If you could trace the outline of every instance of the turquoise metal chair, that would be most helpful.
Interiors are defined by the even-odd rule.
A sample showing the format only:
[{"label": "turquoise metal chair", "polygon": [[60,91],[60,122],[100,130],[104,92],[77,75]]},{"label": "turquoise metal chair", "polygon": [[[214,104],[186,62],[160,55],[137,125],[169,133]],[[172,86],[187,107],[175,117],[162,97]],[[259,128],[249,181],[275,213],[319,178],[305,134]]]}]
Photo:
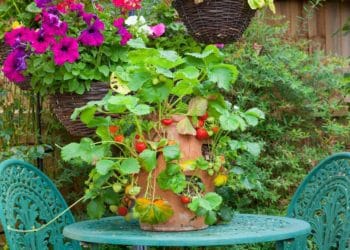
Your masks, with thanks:
[{"label": "turquoise metal chair", "polygon": [[[327,250],[334,249],[339,250],[350,249],[350,153],[345,152],[335,154],[327,158],[318,164],[309,174],[301,184],[293,197],[288,209],[287,216],[305,220],[309,222],[312,228],[311,235],[314,248],[320,250]],[[306,239],[297,239],[296,241],[284,246],[283,249],[301,249],[297,242]]]},{"label": "turquoise metal chair", "polygon": [[[74,222],[74,218],[69,210],[48,226],[44,226],[68,207],[62,196],[50,179],[35,167],[28,163],[17,160],[8,160],[0,163],[0,216],[8,245],[11,250],[17,250],[21,249],[28,250],[39,250],[52,249],[57,250],[76,249],[80,249],[79,243],[65,239],[62,234],[63,227]],[[33,232],[22,232],[30,230]]]}]

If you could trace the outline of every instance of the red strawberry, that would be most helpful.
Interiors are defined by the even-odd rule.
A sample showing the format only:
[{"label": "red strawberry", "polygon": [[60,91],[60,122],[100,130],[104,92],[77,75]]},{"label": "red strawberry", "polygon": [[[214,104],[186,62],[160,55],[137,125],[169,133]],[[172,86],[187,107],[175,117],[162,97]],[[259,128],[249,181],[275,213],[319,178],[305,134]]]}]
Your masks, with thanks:
[{"label": "red strawberry", "polygon": [[118,127],[114,125],[110,125],[112,126],[109,126],[109,131],[111,134],[115,134],[118,130]]},{"label": "red strawberry", "polygon": [[197,127],[198,128],[203,127],[205,123],[205,121],[203,120],[198,120]]},{"label": "red strawberry", "polygon": [[122,206],[120,208],[119,206],[117,211],[118,215],[122,216],[126,216],[128,212],[128,209],[126,207]]},{"label": "red strawberry", "polygon": [[162,119],[161,121],[164,126],[168,126],[172,124],[173,122],[173,120],[169,118],[167,119]]},{"label": "red strawberry", "polygon": [[117,135],[114,137],[114,141],[117,142],[122,143],[124,140],[124,136],[122,135]]},{"label": "red strawberry", "polygon": [[180,198],[182,203],[185,204],[187,204],[191,202],[191,198],[187,196],[181,196],[181,198]]},{"label": "red strawberry", "polygon": [[142,153],[147,147],[146,143],[142,142],[135,142],[135,149],[138,153]]},{"label": "red strawberry", "polygon": [[208,115],[207,111],[204,115],[199,117],[199,120],[205,121],[206,119],[207,121]]},{"label": "red strawberry", "polygon": [[196,131],[196,138],[200,140],[204,140],[209,138],[209,135],[206,129],[204,128],[198,128]]}]

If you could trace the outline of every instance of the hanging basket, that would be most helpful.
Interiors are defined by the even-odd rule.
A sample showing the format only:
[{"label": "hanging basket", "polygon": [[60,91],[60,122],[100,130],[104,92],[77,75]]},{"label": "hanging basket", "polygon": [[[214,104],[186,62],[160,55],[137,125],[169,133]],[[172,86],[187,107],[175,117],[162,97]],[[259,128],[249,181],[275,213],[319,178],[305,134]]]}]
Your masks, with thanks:
[{"label": "hanging basket", "polygon": [[107,93],[109,89],[109,85],[106,83],[93,83],[90,90],[82,95],[74,94],[57,94],[50,97],[50,102],[53,108],[53,110],[58,119],[61,123],[71,135],[79,137],[90,136],[94,134],[95,130],[88,128],[79,120],[74,121],[70,118],[75,108],[83,106],[90,101],[94,101],[101,100]]},{"label": "hanging basket", "polygon": [[255,11],[250,8],[246,0],[205,0],[201,3],[195,4],[195,0],[174,0],[173,5],[190,33],[197,41],[208,44],[224,43],[224,44],[233,42],[239,39],[242,35],[242,34],[248,26],[252,18],[255,14]]},{"label": "hanging basket", "polygon": [[11,47],[8,45],[2,42],[1,44],[0,42],[0,66],[1,68],[7,56],[10,52],[11,51]]}]

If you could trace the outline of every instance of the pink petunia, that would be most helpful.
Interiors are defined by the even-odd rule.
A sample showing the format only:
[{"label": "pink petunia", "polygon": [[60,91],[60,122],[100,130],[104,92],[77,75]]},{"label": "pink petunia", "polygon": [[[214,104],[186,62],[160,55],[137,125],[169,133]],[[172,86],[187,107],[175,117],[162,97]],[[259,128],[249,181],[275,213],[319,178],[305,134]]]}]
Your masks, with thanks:
[{"label": "pink petunia", "polygon": [[5,39],[5,43],[11,46],[12,47],[14,47],[18,45],[23,42],[27,42],[29,40],[32,31],[29,28],[25,27],[19,27],[17,28],[10,31],[11,32],[6,32],[4,39]]},{"label": "pink petunia", "polygon": [[25,81],[25,77],[22,73],[27,67],[25,60],[26,56],[27,56],[24,49],[23,48],[19,48],[14,50],[8,55],[3,64],[3,66],[2,70],[4,74],[10,81],[18,83]]},{"label": "pink petunia", "polygon": [[54,61],[56,65],[62,65],[66,62],[73,63],[79,58],[79,46],[78,42],[75,38],[67,37],[63,37],[59,42],[55,42],[52,47],[52,49],[54,57]]},{"label": "pink petunia", "polygon": [[55,41],[53,37],[44,33],[43,30],[39,30],[39,31],[32,32],[32,35],[30,39],[31,44],[34,50],[34,53],[38,54],[42,54],[45,53],[50,46],[50,45],[54,43],[54,41]]},{"label": "pink petunia", "polygon": [[96,19],[93,25],[90,26],[86,29],[82,31],[79,37],[79,41],[84,45],[89,46],[99,46],[103,44],[104,38],[103,34],[100,32],[104,30],[104,23],[98,19]]},{"label": "pink petunia", "polygon": [[152,33],[152,37],[156,38],[161,36],[165,33],[166,27],[163,23],[159,23],[161,24],[158,24],[154,26],[151,27]]},{"label": "pink petunia", "polygon": [[67,23],[66,22],[62,22],[57,15],[46,12],[43,12],[43,18],[42,27],[45,33],[52,36],[56,35],[59,36],[63,36],[66,34],[68,27]]}]

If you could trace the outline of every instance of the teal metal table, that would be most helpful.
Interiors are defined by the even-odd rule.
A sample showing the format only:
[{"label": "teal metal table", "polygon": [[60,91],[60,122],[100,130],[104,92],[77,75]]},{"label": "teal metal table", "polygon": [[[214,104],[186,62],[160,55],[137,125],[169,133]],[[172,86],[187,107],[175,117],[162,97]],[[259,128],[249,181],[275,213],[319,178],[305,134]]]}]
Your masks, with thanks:
[{"label": "teal metal table", "polygon": [[66,226],[63,232],[64,236],[68,238],[80,241],[92,243],[127,245],[133,246],[137,245],[150,246],[212,246],[242,244],[275,241],[277,242],[277,247],[282,249],[295,240],[299,242],[298,250],[306,249],[306,238],[310,231],[310,224],[302,220],[284,217],[243,214],[237,214],[229,224],[215,225],[203,230],[186,232],[154,232],[144,231],[140,229],[137,221],[127,222],[121,217],[109,217],[98,220],[83,221]]}]

